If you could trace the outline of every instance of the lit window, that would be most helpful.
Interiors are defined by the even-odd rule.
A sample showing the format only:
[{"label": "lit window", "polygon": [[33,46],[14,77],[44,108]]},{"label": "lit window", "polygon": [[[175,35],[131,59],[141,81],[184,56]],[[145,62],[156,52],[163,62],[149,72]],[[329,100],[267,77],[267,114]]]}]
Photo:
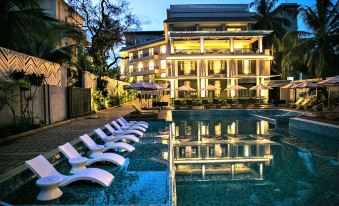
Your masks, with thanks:
[{"label": "lit window", "polygon": [[166,45],[162,45],[160,49],[161,50],[161,54],[166,54]]},{"label": "lit window", "polygon": [[143,51],[141,50],[139,51],[138,52],[138,58],[141,58],[143,55]]},{"label": "lit window", "polygon": [[161,69],[166,69],[166,60],[161,60]]},{"label": "lit window", "polygon": [[129,60],[132,60],[133,58],[133,53],[129,53]]},{"label": "lit window", "polygon": [[237,27],[230,27],[226,29],[228,30],[226,31],[241,31],[241,28]]},{"label": "lit window", "polygon": [[138,66],[138,70],[141,71],[142,71],[143,67],[143,63],[139,63]]},{"label": "lit window", "polygon": [[129,72],[133,72],[133,65],[131,65],[127,68],[129,68]]},{"label": "lit window", "polygon": [[155,62],[151,61],[149,63],[149,70],[154,70],[154,63]]},{"label": "lit window", "polygon": [[155,55],[154,54],[154,49],[153,48],[149,48],[149,56]]},{"label": "lit window", "polygon": [[161,77],[164,78],[166,78],[167,74],[165,73],[161,73]]}]

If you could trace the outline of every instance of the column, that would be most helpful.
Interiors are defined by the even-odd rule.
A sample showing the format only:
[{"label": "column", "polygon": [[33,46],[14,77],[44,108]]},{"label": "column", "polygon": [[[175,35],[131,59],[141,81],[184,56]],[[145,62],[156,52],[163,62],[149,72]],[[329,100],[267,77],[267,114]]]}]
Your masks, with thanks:
[{"label": "column", "polygon": [[262,180],[263,176],[263,163],[260,163],[259,168],[259,176]]},{"label": "column", "polygon": [[205,174],[206,166],[204,165],[202,165],[202,179],[205,179]]},{"label": "column", "polygon": [[174,52],[174,42],[172,38],[170,38],[170,53],[173,54]]},{"label": "column", "polygon": [[177,91],[178,87],[178,79],[175,79],[174,82],[175,96],[176,97],[178,97],[178,89]]},{"label": "column", "polygon": [[197,63],[197,93],[198,97],[201,97],[201,92],[199,92],[201,89],[200,80],[201,62],[204,60],[198,60]]},{"label": "column", "polygon": [[259,38],[258,36],[258,40],[259,52],[262,53],[263,51],[263,38],[261,35]]},{"label": "column", "polygon": [[204,38],[202,37],[200,37],[200,53],[204,53]]},{"label": "column", "polygon": [[233,53],[234,51],[234,39],[232,36],[230,39],[230,52]]}]

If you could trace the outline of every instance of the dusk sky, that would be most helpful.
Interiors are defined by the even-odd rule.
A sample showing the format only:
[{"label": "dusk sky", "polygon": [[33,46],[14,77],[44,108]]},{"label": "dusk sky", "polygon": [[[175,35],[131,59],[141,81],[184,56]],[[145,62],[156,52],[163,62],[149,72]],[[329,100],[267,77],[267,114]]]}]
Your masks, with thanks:
[{"label": "dusk sky", "polygon": [[[134,14],[138,17],[141,23],[142,30],[163,30],[163,22],[166,17],[166,10],[170,4],[229,4],[235,4],[240,3],[247,4],[253,1],[251,0],[129,0],[130,6],[133,10]],[[276,4],[278,5],[281,3],[297,3],[303,6],[305,5],[310,6],[314,4],[315,0],[302,0],[298,1],[294,0],[295,1],[289,0],[281,0]],[[299,30],[305,30],[307,29],[300,19],[300,17],[298,23]]]}]

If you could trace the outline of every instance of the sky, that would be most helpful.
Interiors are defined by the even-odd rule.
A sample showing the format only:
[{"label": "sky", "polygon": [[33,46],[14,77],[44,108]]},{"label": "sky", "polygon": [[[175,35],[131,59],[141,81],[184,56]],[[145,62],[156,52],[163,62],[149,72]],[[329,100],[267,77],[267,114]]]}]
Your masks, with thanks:
[{"label": "sky", "polygon": [[[170,4],[237,4],[241,3],[244,4],[248,4],[254,0],[128,0],[130,3],[130,7],[135,15],[139,18],[141,25],[142,30],[146,31],[151,30],[163,30],[163,22],[166,18],[166,9],[168,9]],[[278,6],[281,3],[297,3],[303,6],[312,6],[316,0],[279,0],[276,5]],[[306,32],[307,28],[299,17],[298,23],[299,30]]]}]

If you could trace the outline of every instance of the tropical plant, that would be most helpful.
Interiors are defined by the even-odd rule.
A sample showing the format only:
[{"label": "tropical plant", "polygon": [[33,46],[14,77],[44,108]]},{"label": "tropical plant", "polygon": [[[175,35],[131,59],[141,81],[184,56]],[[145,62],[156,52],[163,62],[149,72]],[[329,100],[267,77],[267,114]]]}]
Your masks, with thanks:
[{"label": "tropical plant", "polygon": [[285,18],[277,16],[274,11],[275,6],[278,1],[279,0],[255,0],[249,4],[250,7],[255,9],[255,13],[256,13],[255,17],[257,21],[254,25],[253,24],[254,29],[269,30],[274,30],[275,34],[279,37],[282,37],[286,31],[287,30],[283,27],[285,26],[289,26],[291,24],[289,20]]},{"label": "tropical plant", "polygon": [[338,45],[339,39],[339,25],[338,21],[339,17],[338,7],[339,9],[338,1],[334,4],[329,0],[316,0],[316,4],[312,7],[306,6],[301,8],[301,13],[305,23],[308,27],[310,31],[305,33],[307,33],[307,37],[303,39],[300,47],[304,52],[304,56],[306,63],[307,67],[318,77],[322,77],[339,74],[339,64],[338,60],[339,56],[339,49]]},{"label": "tropical plant", "polygon": [[69,59],[70,54],[70,50],[66,48],[59,48],[60,39],[64,37],[71,37],[78,36],[80,33],[76,27],[62,23],[51,17],[40,8],[40,0],[0,0],[0,46],[35,56],[60,63]]}]

